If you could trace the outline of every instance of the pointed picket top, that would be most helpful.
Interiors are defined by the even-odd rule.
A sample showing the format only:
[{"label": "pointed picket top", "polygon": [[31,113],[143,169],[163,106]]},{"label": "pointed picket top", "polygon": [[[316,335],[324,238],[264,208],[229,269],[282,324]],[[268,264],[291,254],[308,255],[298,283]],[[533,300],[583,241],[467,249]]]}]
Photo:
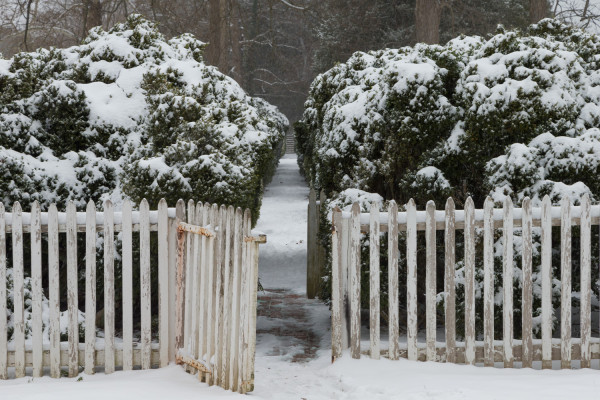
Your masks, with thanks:
[{"label": "pointed picket top", "polygon": [[[149,203],[146,198],[143,198],[141,202],[140,203],[140,210],[146,209],[144,210],[149,210]],[[108,203],[111,200],[107,200]]]},{"label": "pointed picket top", "polygon": [[86,212],[94,212],[96,211],[96,207],[95,203],[91,200],[90,199],[86,206]]},{"label": "pointed picket top", "polygon": [[406,206],[407,208],[412,207],[410,208],[415,208],[416,206],[416,204],[413,198],[412,198],[407,202]]},{"label": "pointed picket top", "polygon": [[124,211],[127,210],[131,211],[132,209],[132,204],[130,200],[129,199],[125,199],[123,202],[121,209],[122,209],[122,212],[126,212]]},{"label": "pointed picket top", "polygon": [[69,200],[67,204],[66,211],[67,213],[72,212],[76,212],[76,208],[75,204],[73,200]]},{"label": "pointed picket top", "polygon": [[13,213],[22,213],[22,208],[20,204],[20,202],[16,201],[13,203],[12,212]]},{"label": "pointed picket top", "polygon": [[165,208],[165,210],[168,206],[167,207],[167,202],[165,198],[161,198],[159,201],[158,205],[158,209]]},{"label": "pointed picket top", "polygon": [[571,207],[571,201],[569,197],[568,196],[564,196],[561,200],[560,205],[561,203],[561,208]]},{"label": "pointed picket top", "polygon": [[547,205],[547,206],[551,206],[551,200],[549,196],[550,195],[545,195],[543,198],[542,202],[542,206]]},{"label": "pointed picket top", "polygon": [[445,210],[446,210],[450,211],[455,209],[455,203],[452,197],[448,197],[446,202],[445,205]]}]

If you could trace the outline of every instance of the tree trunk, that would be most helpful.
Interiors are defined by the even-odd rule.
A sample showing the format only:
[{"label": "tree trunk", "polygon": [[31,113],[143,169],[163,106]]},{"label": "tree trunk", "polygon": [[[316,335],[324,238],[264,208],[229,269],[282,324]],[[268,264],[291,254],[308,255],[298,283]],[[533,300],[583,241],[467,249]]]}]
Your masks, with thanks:
[{"label": "tree trunk", "polygon": [[536,23],[548,16],[548,4],[547,0],[530,0],[530,23]]},{"label": "tree trunk", "polygon": [[83,6],[83,14],[84,37],[87,36],[87,32],[92,28],[98,26],[102,26],[102,0],[85,0]]},{"label": "tree trunk", "polygon": [[220,52],[221,38],[221,25],[220,23],[221,19],[220,4],[221,0],[209,0],[209,5],[208,9],[209,13],[209,26],[208,45],[206,51],[206,61],[210,64],[218,67],[219,66],[221,51]]},{"label": "tree trunk", "polygon": [[415,13],[416,35],[416,41],[419,43],[435,44],[439,43],[439,29],[441,12],[440,1],[438,0],[417,0],[416,3]]}]

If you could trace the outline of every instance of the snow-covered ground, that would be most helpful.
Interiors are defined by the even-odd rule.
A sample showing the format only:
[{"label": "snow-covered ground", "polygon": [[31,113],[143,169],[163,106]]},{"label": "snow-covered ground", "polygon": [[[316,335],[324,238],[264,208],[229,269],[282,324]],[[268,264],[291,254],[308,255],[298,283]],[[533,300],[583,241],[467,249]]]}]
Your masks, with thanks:
[{"label": "snow-covered ground", "polygon": [[[261,248],[260,277],[265,290],[260,294],[255,382],[255,391],[249,395],[257,399],[309,400],[328,399],[478,399],[597,399],[600,392],[600,375],[597,370],[529,370],[486,368],[447,364],[367,359],[354,360],[347,354],[334,364],[330,363],[329,336],[329,310],[320,303],[303,299],[306,267],[305,250],[307,189],[298,173],[295,158],[283,158],[271,185],[267,189],[257,229],[268,234],[268,244]],[[0,382],[0,399],[78,399],[127,400],[141,398],[146,400],[183,399],[239,399],[243,396],[201,383],[178,366],[173,365],[160,370],[120,372],[107,376],[101,373],[91,376],[81,374],[81,380],[64,378],[56,380],[46,377],[39,379],[25,378]],[[294,335],[294,329],[310,333],[317,349],[298,362],[291,362],[308,350],[300,335]],[[284,332],[280,337],[273,332]]]}]

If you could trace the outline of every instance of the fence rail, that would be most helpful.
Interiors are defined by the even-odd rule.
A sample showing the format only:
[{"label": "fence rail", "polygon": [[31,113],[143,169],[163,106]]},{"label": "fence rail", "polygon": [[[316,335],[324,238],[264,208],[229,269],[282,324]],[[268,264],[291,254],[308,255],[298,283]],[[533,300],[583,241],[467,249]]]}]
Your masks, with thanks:
[{"label": "fence rail", "polygon": [[[592,206],[586,195],[579,206],[573,206],[569,199],[563,199],[560,207],[552,207],[547,195],[539,207],[532,207],[529,199],[524,200],[521,208],[515,208],[508,198],[501,209],[494,209],[494,202],[488,197],[483,209],[476,210],[470,197],[466,202],[464,210],[455,210],[453,199],[448,199],[444,211],[436,211],[434,202],[428,202],[425,211],[417,211],[414,201],[409,201],[404,212],[399,212],[395,202],[391,202],[387,213],[380,213],[376,204],[372,204],[370,213],[362,213],[357,202],[348,213],[337,209],[333,211],[332,256],[332,360],[342,356],[342,350],[350,346],[352,357],[359,358],[361,354],[361,234],[367,235],[369,246],[370,313],[369,318],[370,356],[377,359],[382,354],[393,360],[403,357],[413,360],[445,361],[472,364],[483,362],[487,367],[502,361],[505,367],[513,367],[516,360],[524,367],[531,367],[534,361],[541,361],[542,368],[552,368],[552,360],[561,360],[561,368],[571,368],[572,360],[580,360],[582,367],[590,367],[591,360],[600,358],[600,340],[592,338],[591,279],[591,225],[600,223],[600,205]],[[532,227],[541,227],[541,328],[541,340],[533,340],[533,257]],[[382,311],[380,307],[380,232],[388,232],[388,274],[387,291],[389,308],[387,312],[389,343],[387,351],[381,352],[380,322]],[[456,342],[456,230],[464,230],[464,343]],[[552,270],[552,226],[560,226],[560,274],[561,286],[559,339],[553,339]],[[571,226],[579,226],[580,312],[580,338],[572,338],[572,261]],[[495,231],[502,228],[502,341],[494,341],[494,279]],[[514,230],[521,228],[522,244],[521,263],[522,273],[521,312],[522,338],[516,341],[513,298]],[[424,231],[425,241],[425,303],[424,307],[425,343],[418,343],[417,231]],[[483,341],[477,341],[475,307],[482,305],[476,299],[476,227],[481,228],[483,273]],[[444,230],[443,280],[444,319],[437,321],[437,230]],[[405,232],[406,252],[406,299],[399,299],[399,231]],[[406,306],[406,344],[399,341],[399,303]],[[444,338],[438,338],[438,329],[443,326]]]},{"label": "fence rail", "polygon": [[[23,212],[19,203],[15,203],[9,213],[0,202],[0,379],[7,379],[10,367],[16,378],[26,376],[26,367],[32,367],[33,377],[42,376],[45,367],[49,367],[51,376],[58,378],[66,368],[69,376],[77,376],[81,366],[87,375],[100,369],[107,373],[122,369],[161,367],[177,360],[193,367],[202,366],[207,382],[243,392],[252,390],[254,363],[258,245],[266,241],[265,236],[253,237],[250,231],[250,213],[247,209],[242,219],[242,209],[189,202],[187,224],[184,202],[180,200],[175,208],[168,208],[164,199],[159,202],[157,210],[152,211],[144,199],[136,212],[130,202],[124,201],[121,211],[115,212],[111,201],[104,202],[103,212],[98,212],[93,201],[88,204],[85,212],[77,212],[73,202],[68,203],[66,211],[59,213],[54,204],[44,213],[36,201],[29,212]],[[121,304],[116,304],[115,257],[121,262]],[[26,284],[31,286],[31,322],[25,321]],[[103,276],[97,277],[97,243],[102,243]],[[134,285],[139,285],[139,315],[134,315]],[[102,335],[98,336],[97,309],[103,309]],[[121,332],[115,330],[116,308],[122,313]],[[12,309],[8,309],[8,279],[12,277]],[[97,304],[97,283],[103,289],[103,304]],[[224,354],[235,362],[235,367],[223,362],[223,357],[211,357]],[[8,341],[8,317],[13,322],[12,341]],[[134,339],[134,321],[139,321],[139,338]],[[152,274],[158,283],[157,292],[152,293]],[[80,343],[79,325],[83,322],[84,340]],[[61,299],[66,301],[66,310],[61,318]],[[61,332],[67,329],[68,341],[61,341]],[[231,372],[239,382],[222,378]],[[86,276],[83,288],[78,282],[80,276]],[[47,315],[44,309],[44,293],[48,301]],[[153,332],[153,320],[158,320],[157,331]],[[120,255],[117,251],[116,240],[120,240]],[[159,308],[152,310],[153,299]],[[27,322],[32,330],[26,335]],[[84,243],[83,251],[77,247]]]}]

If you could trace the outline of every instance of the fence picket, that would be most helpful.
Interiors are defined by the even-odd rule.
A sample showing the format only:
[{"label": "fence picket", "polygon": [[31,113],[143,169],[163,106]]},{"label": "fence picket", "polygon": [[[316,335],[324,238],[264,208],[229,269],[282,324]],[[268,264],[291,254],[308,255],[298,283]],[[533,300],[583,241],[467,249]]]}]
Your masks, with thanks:
[{"label": "fence picket", "polygon": [[[204,276],[206,268],[200,268],[206,264],[206,238],[188,234],[190,241],[191,250],[190,255],[190,275],[192,283],[190,287],[190,311],[191,321],[190,342],[192,354],[198,359],[203,358],[202,341],[202,329],[204,322],[204,293],[203,286],[206,280]],[[199,225],[206,226],[207,222],[208,214],[205,213],[206,205],[198,202],[193,210],[194,214],[191,218],[192,223]]]},{"label": "fence picket", "polygon": [[122,287],[123,309],[123,370],[128,371],[133,369],[133,249],[132,226],[132,205],[129,200],[125,200],[122,206],[122,231],[121,235],[122,241]]},{"label": "fence picket", "polygon": [[212,210],[213,218],[212,228],[216,235],[213,239],[213,261],[209,266],[213,272],[213,278],[211,288],[211,293],[212,303],[210,310],[212,314],[210,318],[212,322],[209,333],[210,348],[208,360],[213,364],[213,373],[210,377],[211,384],[218,384],[219,378],[219,367],[217,354],[218,346],[219,310],[219,295],[221,280],[220,274],[221,270],[220,264],[221,262],[220,257],[222,233],[220,208],[217,204],[213,204]]},{"label": "fence picket", "polygon": [[407,260],[407,338],[408,360],[417,360],[418,355],[417,342],[418,326],[417,321],[417,241],[416,218],[416,205],[413,199],[410,199],[406,206],[407,220],[407,234],[406,236],[407,250],[406,256]]},{"label": "fence picket", "polygon": [[8,353],[7,344],[8,340],[7,333],[7,269],[6,246],[6,233],[5,210],[3,203],[0,201],[0,379],[8,379]]},{"label": "fence picket", "polygon": [[49,280],[49,328],[50,350],[50,369],[51,377],[56,378],[60,377],[60,314],[60,295],[59,288],[60,284],[59,273],[59,246],[58,223],[58,212],[55,204],[51,204],[48,213],[48,258]]},{"label": "fence picket", "polygon": [[[388,357],[392,360],[397,360],[399,356],[399,347],[398,343],[399,331],[399,309],[398,276],[398,262],[399,258],[398,241],[398,210],[396,202],[392,200],[389,204],[388,217],[389,232],[388,237],[388,286],[389,298],[388,302],[389,306],[389,348]],[[341,226],[340,221],[337,224]],[[341,219],[341,212],[339,217]]]},{"label": "fence picket", "polygon": [[240,329],[240,310],[241,272],[242,254],[241,247],[243,242],[242,223],[242,213],[241,208],[237,207],[235,211],[234,230],[233,255],[233,275],[232,298],[232,314],[231,337],[231,342],[230,365],[231,365],[229,377],[230,381],[230,389],[234,391],[239,391],[240,387],[239,362],[240,355],[238,347]]},{"label": "fence picket", "polygon": [[542,229],[541,247],[542,275],[542,369],[552,368],[552,320],[553,316],[552,295],[552,225],[551,204],[549,196],[547,195],[543,198],[542,205],[541,225]]},{"label": "fence picket", "polygon": [[93,374],[95,369],[96,316],[96,208],[93,201],[89,201],[86,208],[86,281],[85,304],[85,374]]},{"label": "fence picket", "polygon": [[494,366],[494,270],[494,238],[493,215],[493,210],[494,204],[491,198],[487,197],[484,204],[484,233],[483,244],[484,248],[483,252],[484,272],[484,366]]},{"label": "fence picket", "polygon": [[[185,317],[183,318],[184,324],[184,332],[183,339],[191,353],[194,353],[192,336],[192,321],[196,319],[191,310],[195,308],[195,302],[191,301],[195,298],[193,293],[196,285],[193,283],[196,276],[192,264],[193,240],[196,235],[185,233],[184,232],[186,245],[185,246],[185,255],[184,259],[185,265],[185,277],[186,287],[184,293],[184,311]],[[189,200],[187,204],[187,223],[191,224],[195,224],[196,215],[195,204],[193,200]]]},{"label": "fence picket", "polygon": [[25,376],[25,354],[24,297],[24,274],[23,251],[23,242],[22,211],[20,204],[15,201],[12,212],[13,216],[12,221],[12,243],[13,265],[13,302],[14,310],[13,319],[14,323],[13,340],[15,343],[15,376],[18,378]]},{"label": "fence picket", "polygon": [[350,347],[350,300],[349,296],[350,274],[349,262],[350,258],[350,219],[344,218],[341,222],[342,227],[341,238],[341,263],[342,267],[341,272],[341,291],[342,295],[341,299],[342,339],[342,350]]},{"label": "fence picket", "polygon": [[[251,305],[250,322],[250,329],[249,327],[250,334],[249,341],[250,351],[249,349],[250,358],[248,368],[248,378],[249,384],[248,391],[254,391],[254,371],[255,361],[256,339],[257,304],[258,285],[259,247],[259,243],[254,241],[249,244],[252,250],[251,265],[252,274],[251,289],[251,296],[250,301]],[[248,211],[248,217],[251,222],[250,211]],[[248,233],[250,237],[251,235],[250,229]],[[251,227],[251,223],[249,221],[249,228]]]},{"label": "fence picket", "polygon": [[164,198],[159,201],[158,208],[158,264],[159,316],[159,345],[160,367],[167,367],[169,360],[169,353],[168,349],[169,341],[169,274],[168,233],[168,208],[166,200]]},{"label": "fence picket", "polygon": [[[332,248],[331,252],[332,278],[332,302],[331,306],[332,312],[332,361],[334,361],[342,355],[342,341],[341,330],[342,328],[341,313],[342,306],[341,305],[342,298],[341,287],[341,248],[340,244],[341,234],[341,210],[337,207],[333,210],[332,217]],[[389,342],[392,343],[392,338]]]},{"label": "fence picket", "polygon": [[231,387],[230,371],[231,365],[230,359],[231,355],[231,331],[233,315],[232,314],[232,300],[233,278],[233,253],[232,249],[234,237],[234,210],[233,206],[229,206],[226,210],[225,227],[226,225],[225,236],[224,271],[224,288],[223,297],[224,301],[223,308],[224,319],[223,334],[222,340],[224,348],[221,354],[221,366],[222,386],[228,391]]},{"label": "fence picket", "polygon": [[67,208],[67,292],[68,314],[68,361],[69,377],[73,377],[77,375],[79,371],[78,354],[79,332],[78,325],[78,284],[77,279],[78,275],[77,256],[77,232],[76,209],[73,201],[69,201]]},{"label": "fence picket", "polygon": [[514,363],[513,350],[513,252],[513,204],[511,198],[507,197],[504,202],[503,214],[504,218],[503,223],[503,342],[504,368],[512,368]]},{"label": "fence picket", "polygon": [[580,279],[581,295],[581,309],[580,313],[581,339],[581,368],[589,368],[591,364],[591,350],[590,346],[591,338],[591,209],[589,196],[586,193],[581,200],[581,218],[580,261],[581,275]]},{"label": "fence picket", "polygon": [[146,199],[143,199],[140,205],[140,258],[141,304],[141,344],[142,350],[141,363],[142,369],[149,369],[151,361],[151,282],[150,259],[150,238],[149,205]]},{"label": "fence picket", "polygon": [[444,290],[446,295],[444,304],[445,306],[445,328],[446,350],[446,358],[447,362],[456,363],[456,345],[455,341],[456,335],[456,317],[455,304],[456,300],[455,277],[455,204],[452,198],[448,198],[445,207],[445,251]]},{"label": "fence picket", "polygon": [[426,206],[426,350],[426,354],[427,360],[436,361],[436,356],[436,289],[436,240],[435,217],[435,202],[429,201]]},{"label": "fence picket", "polygon": [[[211,365],[213,360],[214,350],[214,336],[216,321],[215,307],[216,303],[216,287],[217,281],[216,276],[217,252],[218,242],[216,237],[210,237],[208,244],[208,254],[209,258],[206,265],[208,269],[207,293],[206,336],[206,355],[205,360],[207,364]],[[218,226],[218,205],[213,203],[210,210],[211,228],[215,233]],[[215,378],[215,366],[212,364],[212,369],[213,373],[207,376],[207,381],[209,385],[214,384],[213,378]]]},{"label": "fence picket", "polygon": [[380,359],[380,234],[379,209],[377,203],[373,202],[370,209],[370,300],[370,357],[376,359]]},{"label": "fence picket", "polygon": [[183,345],[183,337],[184,329],[183,322],[185,282],[183,259],[181,265],[179,263],[178,232],[179,222],[183,222],[185,217],[185,202],[180,198],[175,205],[175,218],[169,218],[168,225],[168,259],[169,281],[169,339],[169,362],[176,361],[176,353]]},{"label": "fence picket", "polygon": [[561,368],[566,369],[571,369],[571,273],[571,201],[566,197],[561,200]]},{"label": "fence picket", "polygon": [[350,240],[350,278],[351,282],[350,289],[351,317],[351,350],[352,358],[360,358],[360,330],[361,326],[360,319],[361,268],[361,259],[360,222],[360,206],[356,201],[352,206],[352,210]]},{"label": "fence picket", "polygon": [[522,208],[523,212],[522,217],[522,274],[523,272],[522,284],[522,368],[531,368],[533,359],[532,312],[533,307],[532,276],[533,272],[532,267],[532,213],[530,200],[527,196],[522,203]]},{"label": "fence picket", "polygon": [[216,384],[222,387],[224,383],[223,364],[224,342],[225,310],[224,304],[225,302],[224,296],[225,292],[226,280],[225,274],[226,270],[225,261],[227,227],[226,214],[226,207],[222,204],[219,209],[218,255],[217,262],[217,303],[215,307],[217,314],[218,323],[215,332],[215,367],[217,380]]},{"label": "fence picket", "polygon": [[247,235],[249,231],[249,218],[245,209],[243,218],[242,237],[242,260],[241,265],[242,269],[241,274],[241,291],[240,295],[241,299],[240,329],[239,352],[240,356],[238,362],[239,368],[240,382],[239,393],[245,393],[246,372],[245,368],[248,361],[248,349],[249,319],[248,317],[250,305],[248,303],[250,284],[250,280],[248,244],[244,239]]},{"label": "fence picket", "polygon": [[33,377],[42,377],[43,356],[42,339],[42,261],[41,228],[41,212],[39,202],[33,201],[31,212],[31,274],[32,306],[32,351]]},{"label": "fence picket", "polygon": [[115,371],[115,285],[114,262],[114,217],[112,201],[108,200],[104,204],[104,305],[105,363],[105,374],[109,374]]},{"label": "fence picket", "polygon": [[466,363],[475,365],[475,244],[474,215],[474,203],[470,196],[465,203],[465,230],[464,234],[465,250],[465,330],[465,357]]},{"label": "fence picket", "polygon": [[[202,266],[196,268],[199,272],[198,294],[199,310],[198,315],[199,319],[197,340],[199,349],[198,354],[199,358],[205,361],[208,348],[207,343],[207,326],[208,322],[207,317],[208,302],[209,274],[210,256],[209,258],[210,246],[210,238],[202,236],[201,240],[202,244],[201,260],[197,266]],[[204,202],[202,209],[202,226],[208,226],[211,222],[210,204]],[[205,378],[203,374],[199,374],[199,378],[203,380]],[[197,213],[198,222],[201,214]]]}]

